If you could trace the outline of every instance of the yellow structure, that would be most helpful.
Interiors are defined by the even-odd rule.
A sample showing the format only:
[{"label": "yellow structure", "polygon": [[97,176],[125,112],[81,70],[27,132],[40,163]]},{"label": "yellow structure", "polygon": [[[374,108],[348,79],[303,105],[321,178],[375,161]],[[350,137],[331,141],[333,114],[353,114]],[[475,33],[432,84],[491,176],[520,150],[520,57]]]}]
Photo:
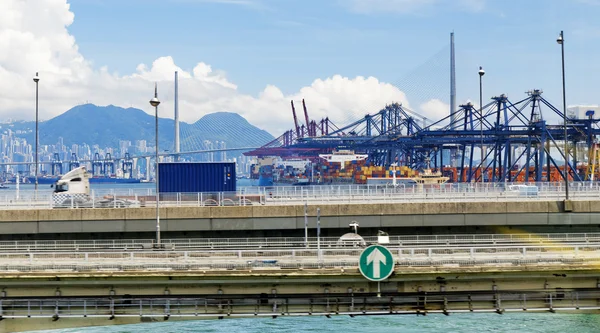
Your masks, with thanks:
[{"label": "yellow structure", "polygon": [[598,169],[599,171],[600,169],[599,165],[600,163],[600,144],[595,143],[589,150],[588,157],[588,163],[586,171],[586,180],[594,180],[594,177]]}]

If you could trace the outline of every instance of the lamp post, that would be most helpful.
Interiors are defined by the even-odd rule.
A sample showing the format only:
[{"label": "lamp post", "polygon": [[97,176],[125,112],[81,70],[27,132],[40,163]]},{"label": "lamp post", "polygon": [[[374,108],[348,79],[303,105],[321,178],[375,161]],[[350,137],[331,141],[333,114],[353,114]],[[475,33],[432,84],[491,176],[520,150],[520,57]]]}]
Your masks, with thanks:
[{"label": "lamp post", "polygon": [[160,228],[159,205],[159,158],[158,119],[158,105],[161,103],[157,97],[157,85],[155,82],[155,89],[154,96],[149,102],[155,109],[155,181],[156,185],[155,189],[156,193],[156,236],[157,248],[161,246]]},{"label": "lamp post", "polygon": [[567,111],[566,102],[565,74],[564,46],[563,30],[561,31],[559,36],[557,39],[557,43],[561,45],[562,65],[562,79],[563,101],[563,114],[564,136],[564,142],[565,164],[564,174],[565,188],[565,200],[569,200],[569,187],[568,179],[569,171],[569,161],[568,144],[567,119],[566,115]]},{"label": "lamp post", "polygon": [[36,88],[35,107],[35,164],[34,168],[35,178],[35,193],[37,198],[38,182],[38,146],[39,140],[38,135],[39,131],[38,126],[38,113],[39,115],[38,108],[38,83],[40,79],[37,71],[34,77],[33,76],[33,80],[35,83]]},{"label": "lamp post", "polygon": [[484,183],[484,150],[483,129],[483,121],[484,117],[483,116],[482,95],[482,78],[485,73],[481,65],[478,72],[479,76],[479,89],[480,113],[481,121],[480,119],[481,141],[481,159],[480,163],[481,167],[481,182]]}]

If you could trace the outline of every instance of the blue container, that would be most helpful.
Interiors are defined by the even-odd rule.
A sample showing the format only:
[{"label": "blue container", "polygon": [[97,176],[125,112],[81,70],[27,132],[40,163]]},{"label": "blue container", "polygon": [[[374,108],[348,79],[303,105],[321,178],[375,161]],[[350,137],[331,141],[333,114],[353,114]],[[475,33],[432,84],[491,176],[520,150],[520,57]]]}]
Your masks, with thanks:
[{"label": "blue container", "polygon": [[209,192],[221,192],[236,191],[236,184],[235,163],[224,162],[222,163],[160,163],[159,168],[159,192],[164,193],[169,193],[180,192],[184,193]]}]

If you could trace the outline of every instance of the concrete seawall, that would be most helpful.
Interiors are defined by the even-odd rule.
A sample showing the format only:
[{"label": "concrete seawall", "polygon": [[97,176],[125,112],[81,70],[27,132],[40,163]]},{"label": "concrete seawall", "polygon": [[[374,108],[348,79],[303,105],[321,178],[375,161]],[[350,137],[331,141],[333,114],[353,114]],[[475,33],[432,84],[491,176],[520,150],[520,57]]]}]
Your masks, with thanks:
[{"label": "concrete seawall", "polygon": [[[394,228],[506,226],[582,226],[595,227],[600,224],[600,201],[572,201],[572,212],[564,213],[562,201],[522,201],[514,202],[401,203],[333,204],[322,204],[309,206],[310,225],[314,225],[317,206],[321,211],[321,225],[324,230],[347,230],[349,223],[354,220],[359,221],[361,228],[386,229]],[[87,233],[147,233],[155,231],[155,208],[51,209],[0,210],[0,234],[21,234],[38,235],[42,234]],[[229,231],[242,231],[299,230],[304,228],[304,205],[282,205],[278,206],[213,207],[169,207],[161,208],[161,231],[169,233],[210,231],[214,232]]]}]

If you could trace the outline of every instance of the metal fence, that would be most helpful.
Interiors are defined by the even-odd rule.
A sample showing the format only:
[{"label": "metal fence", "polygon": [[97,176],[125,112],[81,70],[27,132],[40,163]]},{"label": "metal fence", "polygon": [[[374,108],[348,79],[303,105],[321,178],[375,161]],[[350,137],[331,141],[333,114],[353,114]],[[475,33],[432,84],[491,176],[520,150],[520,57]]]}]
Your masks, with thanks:
[{"label": "metal fence", "polygon": [[[244,187],[235,192],[203,193],[160,193],[160,205],[167,207],[202,206],[293,205],[304,203],[325,204],[348,203],[440,202],[464,202],[481,201],[486,202],[509,201],[525,201],[564,200],[565,187],[563,182],[525,184],[521,183],[454,183],[431,185],[409,185],[401,184],[397,186],[349,185],[294,186],[272,187]],[[155,206],[156,196],[152,189],[115,189],[111,190],[93,190],[88,200],[83,200],[77,196],[54,195],[50,192],[23,191],[6,193],[0,196],[0,209],[39,208],[117,208]],[[570,198],[574,200],[600,200],[600,182],[571,182],[569,188]]]},{"label": "metal fence", "polygon": [[348,291],[335,293],[291,294],[247,294],[195,295],[152,297],[121,295],[116,294],[109,297],[88,296],[84,297],[62,296],[60,289],[55,290],[56,295],[52,297],[28,298],[11,298],[10,296],[0,299],[0,313],[3,319],[22,319],[24,325],[29,318],[46,318],[54,320],[69,320],[69,318],[90,318],[112,320],[116,318],[135,318],[142,321],[167,320],[172,317],[181,319],[206,318],[222,318],[267,316],[274,318],[281,316],[308,315],[312,316],[359,315],[376,315],[409,314],[424,315],[430,313],[448,314],[453,313],[473,313],[492,312],[500,314],[507,312],[518,312],[595,311],[600,310],[596,300],[600,297],[600,292],[596,290],[574,289],[525,290],[466,292],[446,292],[410,293],[384,292],[385,297],[374,293],[354,291],[350,287]]},{"label": "metal fence", "polygon": [[[63,270],[73,271],[108,270],[114,271],[137,270],[208,270],[231,269],[265,269],[356,268],[362,249],[353,248],[349,249],[302,249],[256,250],[220,250],[109,252],[54,252],[0,253],[0,269],[5,272],[18,271]],[[508,265],[517,266],[567,264],[586,265],[597,265],[600,261],[600,245],[561,245],[486,247],[467,247],[423,248],[389,247],[397,266],[425,266],[429,267],[444,266],[496,266]]]},{"label": "metal fence", "polygon": [[[541,244],[552,245],[559,245],[600,244],[600,233],[545,233],[543,234],[470,234],[448,235],[395,235],[388,236],[389,242],[384,245],[395,247],[460,247],[537,245]],[[227,249],[243,250],[247,249],[308,248],[316,248],[318,243],[322,248],[334,248],[363,247],[370,244],[380,243],[380,239],[376,236],[364,236],[364,243],[359,241],[342,241],[337,237],[322,237],[318,240],[314,237],[292,237],[238,238],[198,238],[176,239],[161,239],[162,250],[213,249]],[[157,247],[154,239],[115,239],[111,240],[30,240],[0,241],[0,252],[15,252],[68,251],[72,252],[83,251],[98,251],[113,250],[140,251],[152,249]]]}]

